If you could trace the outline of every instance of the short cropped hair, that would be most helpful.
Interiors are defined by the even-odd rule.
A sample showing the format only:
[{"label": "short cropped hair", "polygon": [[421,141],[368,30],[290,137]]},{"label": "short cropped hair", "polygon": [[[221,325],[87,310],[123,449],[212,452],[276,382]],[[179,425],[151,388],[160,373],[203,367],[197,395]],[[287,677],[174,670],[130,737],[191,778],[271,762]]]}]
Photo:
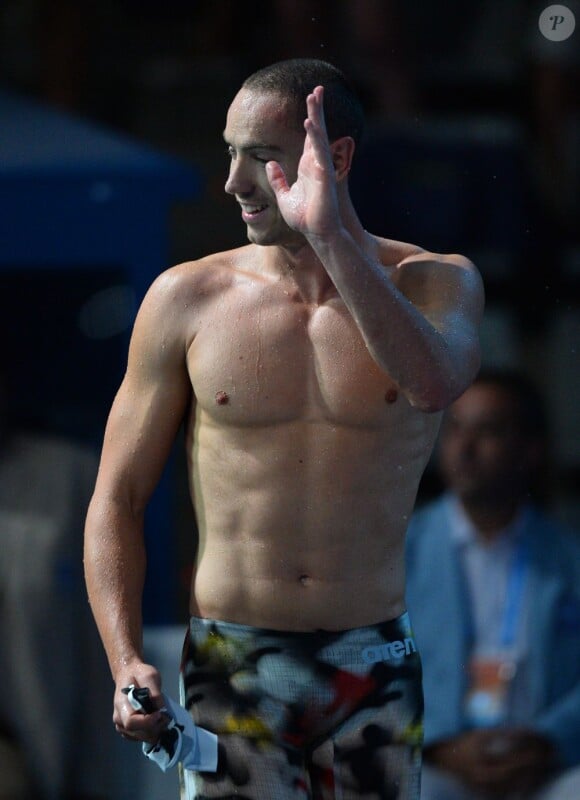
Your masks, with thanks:
[{"label": "short cropped hair", "polygon": [[302,127],[306,114],[306,99],[316,86],[320,85],[324,87],[324,114],[329,140],[332,142],[344,136],[351,136],[358,146],[362,137],[364,125],[364,114],[360,102],[348,80],[340,70],[331,64],[322,60],[306,58],[298,58],[277,62],[261,69],[249,76],[242,84],[242,88],[275,93],[291,101],[295,108],[297,126]]},{"label": "short cropped hair", "polygon": [[505,368],[484,368],[479,373],[474,381],[473,385],[491,385],[510,397],[515,406],[514,423],[526,437],[545,439],[549,433],[549,425],[548,416],[544,399],[534,382],[525,374],[516,370]]}]

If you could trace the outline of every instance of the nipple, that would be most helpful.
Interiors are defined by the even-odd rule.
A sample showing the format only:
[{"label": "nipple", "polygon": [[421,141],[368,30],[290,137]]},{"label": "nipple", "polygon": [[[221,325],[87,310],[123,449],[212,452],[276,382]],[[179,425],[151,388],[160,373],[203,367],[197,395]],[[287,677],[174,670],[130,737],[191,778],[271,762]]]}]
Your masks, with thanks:
[{"label": "nipple", "polygon": [[228,403],[229,402],[229,398],[228,394],[224,391],[218,391],[215,395],[215,400],[218,405],[224,405]]},{"label": "nipple", "polygon": [[385,399],[386,403],[391,404],[395,402],[397,400],[398,396],[398,392],[395,388],[391,388],[386,392],[385,397]]}]

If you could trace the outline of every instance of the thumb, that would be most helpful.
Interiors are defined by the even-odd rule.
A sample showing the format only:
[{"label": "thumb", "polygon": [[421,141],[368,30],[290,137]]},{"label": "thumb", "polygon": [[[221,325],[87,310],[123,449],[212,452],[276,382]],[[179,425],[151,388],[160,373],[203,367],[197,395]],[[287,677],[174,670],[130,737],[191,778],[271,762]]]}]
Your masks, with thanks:
[{"label": "thumb", "polygon": [[266,165],[266,174],[271,187],[277,196],[284,194],[290,190],[283,170],[277,161],[269,161]]}]

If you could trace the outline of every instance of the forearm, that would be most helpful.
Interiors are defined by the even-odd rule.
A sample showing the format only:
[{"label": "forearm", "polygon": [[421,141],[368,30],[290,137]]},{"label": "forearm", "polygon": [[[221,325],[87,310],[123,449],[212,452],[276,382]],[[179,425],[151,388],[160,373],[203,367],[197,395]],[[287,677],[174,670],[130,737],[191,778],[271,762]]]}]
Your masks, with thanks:
[{"label": "forearm", "polygon": [[117,503],[94,498],[89,508],[86,524],[84,561],[86,581],[90,603],[109,662],[113,676],[129,664],[142,659],[142,596],[146,566],[142,514],[134,514]]},{"label": "forearm", "polygon": [[329,237],[309,237],[309,242],[323,264],[356,323],[371,355],[377,364],[390,375],[413,404],[425,410],[438,410],[445,407],[462,392],[472,375],[461,354],[453,350],[439,330],[433,325],[393,282],[381,264],[365,254],[350,234],[343,229]]}]

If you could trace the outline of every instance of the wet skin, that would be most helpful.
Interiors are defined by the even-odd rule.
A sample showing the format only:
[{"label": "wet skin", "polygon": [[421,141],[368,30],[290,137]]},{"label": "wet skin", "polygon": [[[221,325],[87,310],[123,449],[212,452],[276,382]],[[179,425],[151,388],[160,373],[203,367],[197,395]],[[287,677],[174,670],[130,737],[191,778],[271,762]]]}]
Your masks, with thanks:
[{"label": "wet skin", "polygon": [[329,143],[324,124],[320,86],[307,98],[306,136],[280,97],[241,90],[230,107],[224,134],[231,156],[226,191],[238,201],[251,245],[174,267],[157,278],[141,306],[132,336],[127,371],[109,416],[97,484],[87,519],[85,557],[88,592],[116,684],[114,721],[120,734],[154,742],[165,722],[161,715],[135,715],[120,688],[132,683],[150,688],[153,701],[160,705],[160,677],[156,668],[143,662],[141,647],[141,599],[145,570],[143,514],[184,418],[190,488],[199,526],[199,543],[191,590],[192,614],[283,630],[346,629],[396,617],[404,610],[404,536],[420,477],[433,447],[442,409],[463,391],[478,367],[477,328],[482,306],[481,284],[472,263],[462,257],[429,254],[416,246],[374,237],[363,230],[350,200],[347,179],[355,145],[348,136]]}]

